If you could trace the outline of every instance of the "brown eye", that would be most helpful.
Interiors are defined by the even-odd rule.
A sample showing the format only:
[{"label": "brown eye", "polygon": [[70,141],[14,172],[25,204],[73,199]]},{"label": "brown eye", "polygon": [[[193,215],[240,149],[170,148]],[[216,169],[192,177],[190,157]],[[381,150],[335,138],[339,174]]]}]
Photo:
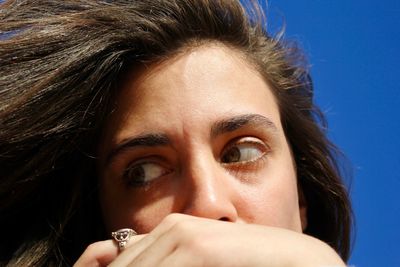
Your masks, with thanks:
[{"label": "brown eye", "polygon": [[221,158],[221,162],[229,164],[229,163],[248,162],[254,161],[263,156],[266,152],[265,153],[265,149],[266,148],[262,149],[260,142],[255,142],[251,141],[253,142],[248,142],[238,143],[232,146],[225,150]]},{"label": "brown eye", "polygon": [[241,152],[239,148],[237,147],[232,147],[223,155],[222,160],[223,163],[239,162],[241,157]]},{"label": "brown eye", "polygon": [[127,169],[124,174],[124,178],[130,186],[141,186],[146,184],[166,174],[170,173],[170,170],[164,167],[157,163],[149,162],[144,162],[135,164]]}]

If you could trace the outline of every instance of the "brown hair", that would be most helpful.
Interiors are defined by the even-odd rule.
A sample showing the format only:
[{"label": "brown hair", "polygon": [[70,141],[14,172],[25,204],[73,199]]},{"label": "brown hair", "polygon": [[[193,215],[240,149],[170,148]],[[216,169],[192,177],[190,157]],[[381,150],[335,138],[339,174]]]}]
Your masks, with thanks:
[{"label": "brown hair", "polygon": [[308,226],[305,232],[327,242],[347,261],[349,254],[351,211],[349,200],[341,178],[336,147],[326,138],[324,116],[313,103],[311,80],[298,49],[268,35],[263,27],[264,23],[262,11],[252,0],[247,8],[247,13],[238,0],[173,0],[101,1],[79,0],[52,1],[48,0],[26,1],[9,0],[0,5],[0,164],[1,168],[0,189],[0,228],[4,231],[0,243],[0,262],[12,265],[59,265],[72,264],[90,242],[106,238],[101,221],[97,199],[95,164],[95,151],[104,120],[109,112],[111,100],[122,74],[133,66],[160,60],[191,43],[210,40],[221,42],[242,51],[271,85],[279,104],[283,126],[295,157],[299,184],[303,191],[308,205]]}]

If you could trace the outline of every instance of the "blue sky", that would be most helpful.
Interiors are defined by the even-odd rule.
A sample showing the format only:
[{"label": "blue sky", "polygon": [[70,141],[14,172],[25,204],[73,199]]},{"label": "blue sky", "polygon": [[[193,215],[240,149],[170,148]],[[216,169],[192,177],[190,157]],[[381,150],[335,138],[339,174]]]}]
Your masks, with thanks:
[{"label": "blue sky", "polygon": [[308,55],[315,87],[316,100],[328,117],[330,138],[346,153],[353,166],[354,176],[351,183],[351,194],[356,219],[355,240],[350,264],[357,267],[384,266],[400,266],[400,197],[398,193],[400,189],[400,144],[399,140],[400,130],[399,108],[400,104],[400,68],[399,64],[400,34],[400,0],[375,1],[347,0],[320,0],[306,1],[270,0],[268,10],[270,19],[269,26],[276,29],[284,18],[286,25],[286,38],[298,40]]}]

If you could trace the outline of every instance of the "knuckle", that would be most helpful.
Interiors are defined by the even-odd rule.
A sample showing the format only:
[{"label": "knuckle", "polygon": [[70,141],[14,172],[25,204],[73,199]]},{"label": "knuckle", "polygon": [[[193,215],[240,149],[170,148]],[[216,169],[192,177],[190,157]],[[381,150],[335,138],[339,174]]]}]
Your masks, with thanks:
[{"label": "knuckle", "polygon": [[105,245],[105,241],[97,241],[99,242],[92,243],[87,246],[84,252],[85,255],[90,256],[97,255],[98,253],[98,251],[102,251],[104,249],[102,249]]},{"label": "knuckle", "polygon": [[85,252],[85,254],[87,254],[91,255],[95,253],[97,251],[100,244],[99,243],[101,242],[97,242],[90,244],[86,247]]},{"label": "knuckle", "polygon": [[189,221],[179,221],[175,223],[173,227],[173,231],[178,233],[179,234],[183,235],[187,234],[191,234],[190,235],[194,232],[193,229],[192,223]]},{"label": "knuckle", "polygon": [[162,223],[169,225],[173,225],[182,220],[183,215],[181,214],[176,213],[172,213],[168,215],[162,220]]}]

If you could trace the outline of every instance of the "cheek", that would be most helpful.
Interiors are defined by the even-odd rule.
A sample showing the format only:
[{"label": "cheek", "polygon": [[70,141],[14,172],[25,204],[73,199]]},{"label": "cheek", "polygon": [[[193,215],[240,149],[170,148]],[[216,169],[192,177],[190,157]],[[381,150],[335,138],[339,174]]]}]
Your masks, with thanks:
[{"label": "cheek", "polygon": [[301,232],[301,228],[299,208],[297,186],[296,176],[293,166],[286,167],[288,168],[269,172],[264,174],[264,178],[262,183],[256,186],[247,188],[243,193],[241,203],[239,205],[246,222],[289,229],[296,231]]},{"label": "cheek", "polygon": [[158,192],[153,192],[150,190],[144,194],[142,193],[134,192],[134,189],[116,187],[115,184],[111,184],[103,183],[100,190],[100,201],[103,218],[106,228],[108,232],[123,228],[131,228],[140,234],[149,232],[159,224],[164,217],[173,212],[173,197],[166,195],[161,196]]},{"label": "cheek", "polygon": [[143,206],[139,209],[132,208],[126,221],[131,222],[133,228],[137,230],[140,233],[147,233],[154,229],[162,220],[165,217],[169,214],[174,212],[173,210],[174,200],[175,199],[171,196],[159,199],[155,201],[150,201],[149,204]]}]

